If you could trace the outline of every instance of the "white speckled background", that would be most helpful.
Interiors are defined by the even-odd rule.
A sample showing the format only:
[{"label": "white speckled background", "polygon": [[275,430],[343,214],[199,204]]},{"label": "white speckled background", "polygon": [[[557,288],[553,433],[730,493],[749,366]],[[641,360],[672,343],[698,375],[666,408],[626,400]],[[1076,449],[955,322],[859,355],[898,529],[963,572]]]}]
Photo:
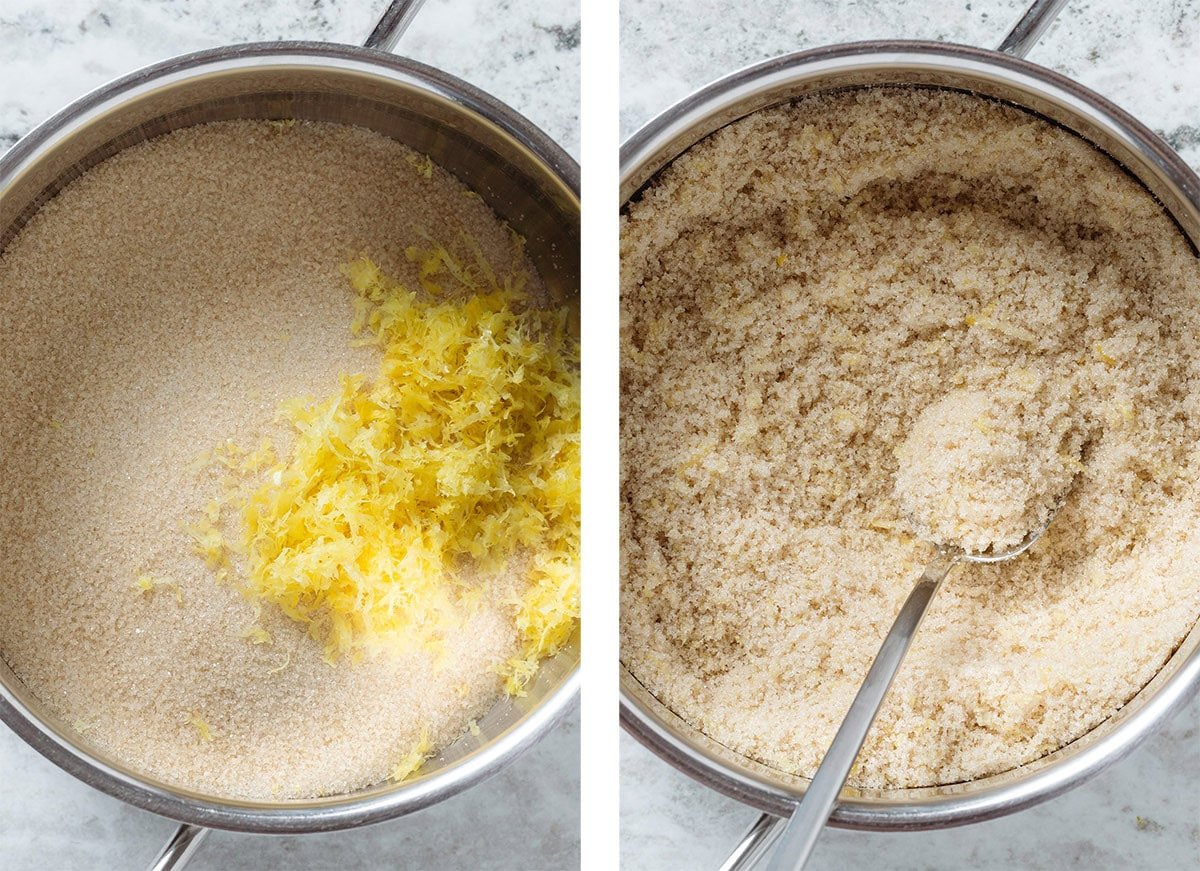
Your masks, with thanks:
[{"label": "white speckled background", "polygon": [[[825,832],[809,867],[815,871],[878,868],[894,871],[1078,869],[1082,871],[1176,871],[1200,868],[1200,700],[1195,700],[1160,733],[1099,778],[1055,800],[1001,820],[940,832],[881,835],[835,830]],[[792,50],[870,38],[923,38],[995,47],[1026,6],[1025,0],[858,0],[762,0],[752,3],[707,0],[621,0],[621,125],[623,138],[694,89],[737,68]],[[1160,133],[1200,170],[1200,0],[1073,0],[1029,58],[1075,78],[1111,98]],[[716,868],[758,812],[700,787],[622,735],[622,866],[630,871]]]},{"label": "white speckled background", "polygon": [[[386,0],[55,0],[0,0],[0,152],[65,104],[106,81],[172,55],[223,44],[285,38],[359,43],[371,30]],[[491,780],[441,804],[402,819],[367,828],[331,834],[284,837],[213,833],[189,868],[202,869],[335,869],[349,871],[386,867],[555,871],[579,865],[579,730],[577,709],[536,748]],[[484,89],[524,114],[577,157],[579,148],[579,0],[430,0],[398,47],[402,53],[446,70]],[[151,861],[176,824],[125,805],[74,781],[0,725],[0,871],[139,868]]]}]

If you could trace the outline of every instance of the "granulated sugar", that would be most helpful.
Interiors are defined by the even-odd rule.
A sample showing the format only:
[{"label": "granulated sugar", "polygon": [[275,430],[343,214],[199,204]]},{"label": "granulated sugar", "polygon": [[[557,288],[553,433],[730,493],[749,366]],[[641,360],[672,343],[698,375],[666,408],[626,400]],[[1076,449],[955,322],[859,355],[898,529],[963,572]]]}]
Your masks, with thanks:
[{"label": "granulated sugar", "polygon": [[[332,668],[302,626],[265,607],[260,618],[232,583],[218,584],[182,531],[212,496],[213,474],[189,472],[200,452],[230,439],[253,446],[282,399],[336,393],[339,372],[375,372],[378,351],[349,346],[352,295],[338,267],[363,252],[409,286],[420,286],[404,247],[469,233],[490,263],[509,264],[511,237],[499,220],[455,179],[395,142],[362,129],[305,123],[230,122],[186,129],[127,150],[87,173],[41,210],[0,259],[0,373],[0,561],[0,651],[21,680],[57,715],[125,764],[173,783],[232,797],[308,796],[340,792],[379,781],[419,742],[424,728],[434,748],[452,741],[501,694],[496,671],[519,647],[509,596],[517,578],[498,579],[471,621],[448,640],[441,668],[425,653]],[[177,583],[145,594],[134,583],[143,574]],[[274,641],[256,645],[242,634],[258,624]]]},{"label": "granulated sugar", "polygon": [[988,385],[987,390],[953,390],[918,414],[907,437],[896,449],[895,501],[901,518],[919,539],[974,552],[1010,549],[1044,526],[1069,489],[1080,468],[1080,435],[1072,429],[1069,381],[1040,378],[1027,370],[1019,370]]},{"label": "granulated sugar", "polygon": [[912,539],[893,496],[900,446],[922,412],[954,390],[994,397],[1014,378],[1043,385],[1055,437],[1068,433],[1066,454],[1088,445],[1066,504],[1033,552],[1003,566],[959,566],[941,589],[862,752],[851,782],[861,787],[908,787],[964,781],[1012,768],[1069,743],[1114,713],[1153,677],[1200,615],[1200,504],[1195,447],[1200,430],[1200,266],[1175,227],[1138,185],[1085,143],[1031,116],[966,94],[888,89],[847,93],[756,113],[715,133],[675,161],[627,210],[622,242],[623,660],[666,706],[717,741],[783,771],[812,775],[929,550]]}]

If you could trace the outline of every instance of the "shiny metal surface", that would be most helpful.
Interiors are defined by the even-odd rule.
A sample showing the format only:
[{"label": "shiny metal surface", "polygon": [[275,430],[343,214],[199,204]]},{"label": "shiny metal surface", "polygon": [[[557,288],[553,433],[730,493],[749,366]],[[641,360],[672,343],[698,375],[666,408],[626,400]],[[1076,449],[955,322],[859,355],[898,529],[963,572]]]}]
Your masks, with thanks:
[{"label": "shiny metal surface", "polygon": [[178,871],[184,867],[196,853],[211,829],[182,823],[149,867],[149,871]]},{"label": "shiny metal surface", "polygon": [[[146,68],[87,95],[39,126],[0,159],[0,250],[36,210],[73,179],[106,157],[152,136],[195,123],[230,118],[297,118],[364,125],[424,152],[476,191],[527,240],[527,249],[553,295],[564,304],[577,305],[579,281],[579,172],[577,164],[533,124],[473,86],[428,66],[377,51],[350,46],[295,42],[247,45],[194,53]],[[0,662],[0,718],[43,755],[84,782],[138,807],[194,825],[255,832],[313,832],[363,825],[406,814],[451,796],[501,769],[534,743],[564,714],[578,691],[579,633],[562,652],[544,663],[522,699],[503,698],[479,722],[480,736],[465,736],[429,761],[418,776],[401,784],[383,783],[351,794],[297,801],[239,801],[193,792],[128,769],[89,744],[88,739],[49,715],[7,666]]]},{"label": "shiny metal surface", "polygon": [[[884,85],[944,88],[965,91],[1014,105],[1070,130],[1112,156],[1155,197],[1195,248],[1200,242],[1200,180],[1169,146],[1126,112],[1072,80],[1008,54],[963,46],[917,41],[874,41],[826,47],[782,56],[738,71],[696,92],[647,124],[622,146],[620,200],[623,209],[655,175],[686,149],[717,129],[758,110],[822,92]],[[1082,783],[1128,753],[1200,688],[1200,627],[1196,626],[1152,681],[1110,719],[1057,752],[1007,772],[968,783],[912,789],[844,791],[829,820],[833,825],[870,830],[915,830],[946,827],[990,819],[1034,805]],[[708,738],[663,706],[622,664],[620,717],[624,728],[664,760],[705,785],[776,816],[790,816],[810,780],[789,775],[749,759]]]},{"label": "shiny metal surface", "polygon": [[942,582],[960,561],[991,564],[1012,560],[1027,552],[1044,534],[1062,506],[1061,498],[1048,518],[1016,545],[998,552],[969,553],[954,547],[939,547],[899,611],[831,743],[805,791],[803,798],[785,827],[767,864],[767,871],[797,871],[806,864],[838,798],[895,677]]},{"label": "shiny metal surface", "polygon": [[382,16],[373,31],[364,43],[367,48],[388,51],[393,49],[424,4],[424,0],[394,0]]},{"label": "shiny metal surface", "polygon": [[731,853],[721,864],[718,871],[746,871],[755,867],[773,846],[782,833],[787,821],[771,814],[764,813],[749,827]]},{"label": "shiny metal surface", "polygon": [[963,556],[962,551],[938,549],[904,603],[887,634],[801,801],[785,827],[766,865],[767,871],[799,871],[807,861],[843,788],[868,733],[941,583]]},{"label": "shiny metal surface", "polygon": [[1024,58],[1048,28],[1066,4],[1068,0],[1035,0],[1000,44],[997,51],[1018,57]]}]

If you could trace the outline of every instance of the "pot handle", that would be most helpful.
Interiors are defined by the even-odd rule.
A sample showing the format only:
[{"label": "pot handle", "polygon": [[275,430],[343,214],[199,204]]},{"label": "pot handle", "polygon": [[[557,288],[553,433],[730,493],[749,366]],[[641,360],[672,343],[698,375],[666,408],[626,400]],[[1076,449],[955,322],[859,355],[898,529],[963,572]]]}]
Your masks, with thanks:
[{"label": "pot handle", "polygon": [[412,22],[425,0],[393,0],[378,22],[376,26],[364,43],[364,47],[384,51],[391,51]]},{"label": "pot handle", "polygon": [[1067,0],[1035,0],[1017,23],[1010,31],[998,47],[998,51],[1018,57],[1024,58],[1048,28],[1066,4]]},{"label": "pot handle", "polygon": [[187,824],[181,824],[168,843],[164,846],[156,860],[150,865],[148,871],[181,871],[190,860],[210,831],[208,828]]},{"label": "pot handle", "polygon": [[738,844],[717,871],[749,871],[764,857],[784,831],[787,820],[764,812],[747,830]]}]

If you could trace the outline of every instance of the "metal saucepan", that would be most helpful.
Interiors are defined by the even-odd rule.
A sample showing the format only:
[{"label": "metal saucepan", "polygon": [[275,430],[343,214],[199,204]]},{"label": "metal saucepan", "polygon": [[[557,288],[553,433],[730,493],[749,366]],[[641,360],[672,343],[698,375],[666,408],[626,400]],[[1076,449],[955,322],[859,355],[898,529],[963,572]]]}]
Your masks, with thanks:
[{"label": "metal saucepan", "polygon": [[[1154,195],[1196,249],[1200,244],[1200,179],[1160,137],[1103,97],[1068,78],[1022,59],[1047,27],[1065,0],[1037,0],[996,51],[924,41],[876,41],[836,45],[778,57],[736,72],[696,92],[649,122],[622,146],[620,198],[623,207],[672,160],[713,131],[758,110],[822,92],[883,85],[939,87],[970,92],[1003,101],[1065,127],[1113,157]],[[836,826],[867,830],[917,830],[947,827],[990,819],[1031,806],[1077,786],[1132,750],[1200,688],[1200,628],[1198,624],[1153,680],[1111,718],[1060,750],[1010,771],[971,782],[932,788],[880,790],[845,789],[830,821]],[[624,728],[661,758],[707,786],[764,811],[724,867],[747,868],[767,851],[780,830],[780,817],[790,816],[809,781],[758,763],[711,740],[667,709],[622,665],[620,717]]]},{"label": "metal saucepan", "polygon": [[[113,154],[156,135],[197,123],[238,118],[303,119],[361,125],[409,145],[461,179],[527,239],[527,250],[555,300],[575,307],[579,289],[580,181],[578,164],[532,123],[486,93],[440,70],[388,53],[420,6],[420,0],[395,0],[363,47],[309,42],[258,43],[202,51],[155,64],[91,92],[37,127],[0,158],[0,251],[38,209],[74,178]],[[532,745],[564,715],[578,691],[579,633],[565,648],[543,664],[524,697],[502,699],[479,721],[480,735],[464,737],[425,764],[418,776],[401,784],[385,783],[350,794],[295,801],[237,801],[181,789],[130,769],[91,746],[86,738],[48,714],[5,663],[0,660],[0,718],[34,748],[78,779],[124,801],[184,823],[153,866],[162,869],[182,867],[209,827],[261,833],[312,832],[354,827],[397,817],[447,798],[499,771]]]}]

